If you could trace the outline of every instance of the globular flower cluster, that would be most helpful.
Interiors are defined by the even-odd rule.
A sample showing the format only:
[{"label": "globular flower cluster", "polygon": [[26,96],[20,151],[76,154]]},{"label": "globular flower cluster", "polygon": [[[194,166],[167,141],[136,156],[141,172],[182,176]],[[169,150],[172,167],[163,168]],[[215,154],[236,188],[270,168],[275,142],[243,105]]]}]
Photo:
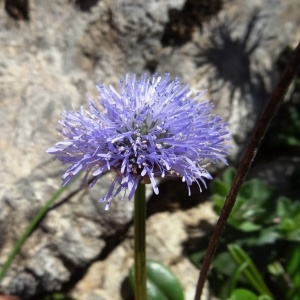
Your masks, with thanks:
[{"label": "globular flower cluster", "polygon": [[120,93],[111,86],[98,86],[99,98],[99,104],[89,100],[89,112],[82,107],[79,111],[65,111],[62,115],[64,120],[60,121],[62,126],[59,131],[65,139],[46,151],[54,155],[62,162],[71,165],[63,176],[63,185],[73,180],[80,171],[85,171],[84,181],[93,186],[104,173],[110,170],[116,173],[106,195],[99,201],[106,201],[106,210],[110,207],[111,200],[123,189],[129,200],[134,196],[138,183],[151,183],[155,194],[160,193],[155,177],[179,176],[187,185],[190,195],[190,187],[195,181],[199,186],[201,192],[201,182],[205,187],[205,179],[212,179],[206,168],[207,163],[226,162],[229,136],[226,123],[223,123],[220,117],[211,114],[212,104],[207,100],[200,102],[196,101],[203,93],[192,96],[188,86],[183,84],[179,78],[171,79],[169,73],[163,76],[143,74],[139,79],[133,74],[127,74],[124,79],[120,81]]}]

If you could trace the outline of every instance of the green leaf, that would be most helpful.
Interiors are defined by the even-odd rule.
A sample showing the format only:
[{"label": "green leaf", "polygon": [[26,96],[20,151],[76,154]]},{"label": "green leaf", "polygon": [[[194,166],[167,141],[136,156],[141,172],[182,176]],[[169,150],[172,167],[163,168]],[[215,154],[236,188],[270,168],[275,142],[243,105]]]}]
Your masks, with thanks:
[{"label": "green leaf", "polygon": [[279,137],[283,140],[284,140],[287,145],[290,146],[300,146],[300,141],[299,139],[292,136],[288,136],[280,135]]},{"label": "green leaf", "polygon": [[[270,200],[273,193],[272,189],[267,186],[262,180],[256,179],[251,179],[253,180],[246,181],[241,188],[240,192],[237,197],[235,204],[228,219],[228,223],[238,230],[245,232],[250,232],[260,230],[265,224],[269,224],[274,219],[275,211],[274,202]],[[234,179],[236,173],[234,169],[228,167],[224,172],[221,180],[215,180],[211,185],[213,194],[212,198],[214,205],[214,209],[217,214],[220,214],[231,185]]]},{"label": "green leaf", "polygon": [[277,232],[279,233],[282,238],[293,241],[300,241],[300,202],[293,202],[289,199],[285,197],[279,197],[277,201],[277,205],[276,210],[277,215],[276,216],[279,221],[276,225]]},{"label": "green leaf", "polygon": [[283,275],[284,274],[284,270],[281,264],[277,261],[276,261],[274,262],[273,262],[267,266],[269,272],[274,276],[278,277]]},{"label": "green leaf", "polygon": [[244,275],[242,275],[244,271],[248,266],[248,263],[246,262],[242,263],[244,264],[239,265],[235,272],[232,275],[229,282],[229,290],[231,294],[236,287],[238,280]]},{"label": "green leaf", "polygon": [[266,228],[265,229],[264,227],[260,234],[258,238],[257,239],[257,245],[271,244],[276,242],[280,237],[279,233],[276,231],[276,227],[272,226]]},{"label": "green leaf", "polygon": [[[183,289],[180,283],[171,270],[159,263],[151,260],[147,260],[146,265],[147,287],[147,300],[184,300],[184,296]],[[134,267],[131,267],[129,271],[129,282],[134,290]]]},{"label": "green leaf", "polygon": [[241,223],[238,228],[243,231],[248,232],[256,231],[261,229],[263,227],[261,226],[248,221],[245,222]]},{"label": "green leaf", "polygon": [[50,294],[43,297],[43,300],[74,300],[74,299],[65,294],[61,293],[52,293],[54,294]]},{"label": "green leaf", "polygon": [[214,209],[217,214],[220,214],[223,206],[224,204],[225,199],[224,197],[217,194],[215,194],[212,196],[212,200],[214,205]]},{"label": "green leaf", "polygon": [[287,261],[286,265],[286,269],[288,273],[291,277],[293,277],[297,274],[299,274],[300,266],[300,244],[293,243],[290,247],[288,252],[286,256],[288,260]]},{"label": "green leaf", "polygon": [[233,182],[236,175],[236,170],[234,168],[228,167],[230,168],[226,168],[222,175],[222,178],[224,183],[228,188],[228,190],[231,186]]},{"label": "green leaf", "polygon": [[239,195],[244,198],[250,200],[254,201],[258,201],[261,203],[265,201],[267,199],[272,195],[272,191],[262,180],[256,179],[251,179],[253,180],[246,181],[241,188]]},{"label": "green leaf", "polygon": [[230,254],[237,264],[239,266],[240,266],[246,262],[249,266],[243,272],[248,281],[249,281],[255,290],[262,295],[267,295],[272,296],[272,294],[264,281],[263,277],[262,276],[257,268],[254,264],[252,260],[244,250],[239,246],[235,244],[231,244],[227,246]]},{"label": "green leaf", "polygon": [[258,300],[273,300],[273,298],[267,295],[260,295],[258,298]]},{"label": "green leaf", "polygon": [[293,215],[293,209],[291,200],[286,197],[279,197],[277,201],[277,216],[280,218],[284,218],[284,217]]},{"label": "green leaf", "polygon": [[235,264],[230,255],[228,252],[221,252],[220,254],[216,255],[215,259],[213,261],[213,265],[214,269],[223,274],[230,276],[234,273],[235,268]]},{"label": "green leaf", "polygon": [[227,196],[230,186],[228,186],[223,182],[219,180],[214,180],[211,185],[211,189],[213,193],[221,196],[225,198]]},{"label": "green leaf", "polygon": [[206,252],[204,248],[203,250],[199,250],[196,252],[192,253],[189,257],[192,263],[195,264],[196,267],[200,269],[202,261]]},{"label": "green leaf", "polygon": [[300,244],[298,243],[292,243],[290,247],[287,252],[286,257],[287,259],[286,270],[288,274],[290,279],[292,280],[293,286],[288,292],[289,299],[298,300],[300,299],[300,275],[299,271],[300,267]]},{"label": "green leaf", "polygon": [[257,300],[259,299],[257,295],[250,291],[245,289],[239,288],[240,289],[235,289],[232,293],[229,299],[227,300]]},{"label": "green leaf", "polygon": [[217,179],[212,182],[211,187],[212,192],[215,194],[222,195],[220,196],[226,197],[232,184],[236,173],[235,169],[231,168],[226,168],[222,175],[222,180],[219,180]]},{"label": "green leaf", "polygon": [[274,261],[267,266],[268,272],[273,275],[272,276],[272,280],[276,285],[276,290],[282,294],[282,295],[286,295],[288,299],[297,300],[293,297],[289,297],[292,292],[293,285],[292,287],[291,281],[288,275],[285,271],[283,266],[281,262],[277,260],[278,261]]}]

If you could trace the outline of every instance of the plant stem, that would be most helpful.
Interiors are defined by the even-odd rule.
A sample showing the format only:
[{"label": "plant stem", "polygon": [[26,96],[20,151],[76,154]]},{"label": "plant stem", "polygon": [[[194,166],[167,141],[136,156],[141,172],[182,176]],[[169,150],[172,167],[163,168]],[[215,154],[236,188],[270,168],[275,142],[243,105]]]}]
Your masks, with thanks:
[{"label": "plant stem", "polygon": [[226,223],[234,204],[239,191],[246,177],[264,136],[271,122],[283,100],[289,86],[297,72],[300,66],[300,43],[299,43],[289,61],[279,81],[275,87],[264,110],[255,127],[249,143],[243,155],[235,178],[228,195],[227,196],[219,218],[211,237],[203,262],[199,276],[196,289],[195,300],[199,300],[201,296],[202,292],[213,257],[219,242],[219,240],[224,230]]},{"label": "plant stem", "polygon": [[135,194],[134,203],[134,253],[135,262],[134,266],[135,290],[135,300],[146,300],[146,265],[145,244],[145,240],[146,234],[145,230],[146,216],[146,205],[145,184],[139,183]]},{"label": "plant stem", "polygon": [[66,190],[67,186],[60,188],[40,209],[33,219],[26,228],[22,235],[21,236],[17,241],[14,246],[12,250],[9,254],[0,271],[0,282],[2,281],[15,257],[18,253],[26,240],[33,231],[37,225],[45,215],[48,211],[48,210],[59,196]]},{"label": "plant stem", "polygon": [[252,260],[244,250],[238,245],[234,244],[229,244],[227,248],[233,259],[234,259],[238,266],[244,265],[246,262],[246,268],[242,269],[245,276],[249,282],[256,290],[256,291],[262,295],[267,295],[273,299],[275,299],[274,298],[271,292],[267,286],[264,280],[259,271],[254,264]]}]

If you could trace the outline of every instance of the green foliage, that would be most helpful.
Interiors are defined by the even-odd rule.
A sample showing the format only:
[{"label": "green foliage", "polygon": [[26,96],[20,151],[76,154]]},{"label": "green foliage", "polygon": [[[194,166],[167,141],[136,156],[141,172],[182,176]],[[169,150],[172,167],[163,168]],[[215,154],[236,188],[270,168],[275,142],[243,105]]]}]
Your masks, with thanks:
[{"label": "green foliage", "polygon": [[[183,289],[180,283],[173,273],[167,268],[161,264],[155,261],[147,260],[146,264],[147,288],[147,300],[184,300],[184,296]],[[134,289],[134,266],[129,271],[129,281],[133,291]]]},{"label": "green foliage", "polygon": [[276,229],[279,235],[284,238],[293,241],[300,241],[300,202],[293,202],[289,199],[285,197],[279,197],[277,200],[276,214],[279,219]]},{"label": "green foliage", "polygon": [[270,297],[271,299],[272,295],[269,289],[265,283],[263,278],[251,259],[242,248],[237,245],[231,244],[232,245],[228,245],[228,250],[230,254],[238,266],[238,270],[241,270],[249,282],[259,294],[264,296],[266,295]]},{"label": "green foliage", "polygon": [[[296,103],[290,103],[286,110],[287,117],[285,121],[285,126],[281,127],[281,131],[278,136],[278,143],[292,147],[299,147],[300,145],[300,134],[299,136],[300,130],[300,106],[295,104]],[[291,122],[286,122],[288,120]]]},{"label": "green foliage", "polygon": [[229,299],[228,297],[228,300],[270,300],[273,299],[269,297],[264,295],[258,296],[254,293],[246,289],[240,288],[239,289],[235,289],[231,294]]},{"label": "green foliage", "polygon": [[[222,237],[213,263],[213,267],[209,278],[212,291],[219,299],[250,299],[257,299],[262,300],[279,299],[300,300],[300,272],[300,202],[286,197],[280,197],[262,181],[257,179],[252,179],[244,183],[238,195],[236,203],[230,215],[226,229]],[[221,179],[216,179],[212,184],[211,189],[213,194],[212,199],[215,210],[219,215],[236,173],[234,169],[229,168],[224,171]],[[197,250],[191,253],[190,258],[199,268],[204,255],[208,237],[204,237],[198,241]]]},{"label": "green foliage", "polygon": [[[284,239],[292,241],[300,241],[300,203],[291,200],[285,197],[276,197],[273,191],[262,181],[258,179],[252,179],[244,183],[237,198],[236,203],[229,217],[228,222],[232,227],[239,231],[248,232],[256,232],[259,236],[255,244],[262,244],[274,242],[278,239]],[[212,186],[214,209],[219,214],[223,206],[225,198],[232,184],[235,173],[234,169],[228,168],[223,175],[222,180],[217,179],[213,182]]]},{"label": "green foliage", "polygon": [[291,150],[295,148],[299,148],[300,144],[300,97],[299,99],[300,91],[300,72],[294,82],[294,88],[288,100],[284,102],[275,118],[265,139],[263,147],[270,148],[274,149],[274,147],[281,150],[285,149],[287,150]]},{"label": "green foliage", "polygon": [[[295,243],[291,244],[288,250],[286,255],[287,259],[286,268],[287,276],[289,277],[289,283],[290,287],[288,291],[288,297],[289,299],[298,300],[300,299],[300,271],[299,273],[300,267],[300,244],[298,243]],[[283,276],[286,275],[286,274],[283,274]]]},{"label": "green foliage", "polygon": [[61,293],[52,293],[54,294],[50,294],[43,297],[43,300],[74,300],[74,299],[65,294]]}]

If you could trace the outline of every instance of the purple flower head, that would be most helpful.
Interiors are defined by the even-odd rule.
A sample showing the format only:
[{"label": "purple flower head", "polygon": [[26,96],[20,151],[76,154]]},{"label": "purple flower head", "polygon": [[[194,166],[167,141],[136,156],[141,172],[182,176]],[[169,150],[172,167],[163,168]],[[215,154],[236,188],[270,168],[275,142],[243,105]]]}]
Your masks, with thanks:
[{"label": "purple flower head", "polygon": [[229,135],[226,124],[222,122],[220,117],[211,114],[212,104],[207,100],[199,103],[195,101],[204,93],[192,97],[188,87],[180,82],[179,78],[171,79],[169,73],[162,76],[143,74],[139,80],[134,74],[127,74],[124,80],[120,80],[120,93],[112,87],[98,86],[100,108],[90,99],[88,112],[83,107],[78,111],[66,111],[62,113],[63,119],[60,123],[62,127],[59,131],[65,139],[46,151],[55,155],[62,162],[70,165],[69,169],[63,175],[63,185],[67,184],[81,171],[86,171],[84,182],[89,182],[92,187],[104,173],[109,170],[115,171],[115,176],[106,195],[99,201],[106,201],[106,209],[110,207],[111,199],[124,189],[124,197],[128,192],[128,200],[132,198],[140,181],[151,183],[155,194],[160,193],[154,177],[179,176],[186,182],[190,196],[190,187],[193,182],[197,183],[201,192],[200,181],[206,187],[204,178],[212,179],[205,167],[208,162],[215,163],[219,161],[226,163]]}]

